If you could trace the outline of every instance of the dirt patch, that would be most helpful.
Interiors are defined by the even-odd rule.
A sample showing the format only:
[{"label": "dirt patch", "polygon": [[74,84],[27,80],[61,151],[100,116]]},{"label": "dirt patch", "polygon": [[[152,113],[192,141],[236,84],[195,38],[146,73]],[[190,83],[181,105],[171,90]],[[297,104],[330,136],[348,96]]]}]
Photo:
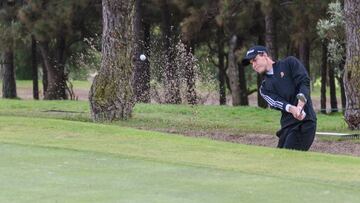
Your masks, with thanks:
[{"label": "dirt patch", "polygon": [[349,141],[320,141],[317,139],[316,139],[310,150],[311,151],[328,153],[335,154],[340,154],[356,156],[360,156],[360,144]]},{"label": "dirt patch", "polygon": [[[183,132],[178,132],[175,130],[166,130],[167,133],[180,133],[186,136],[195,137],[205,137],[210,139],[243,144],[260,146],[267,147],[271,147],[273,148],[277,146],[278,139],[275,135],[257,134],[235,135],[225,133],[217,132],[210,133],[208,132],[189,131]],[[360,157],[360,143],[354,143],[349,140],[339,141],[327,141],[321,140],[316,137],[312,146],[309,151],[325,153],[356,156]]]}]

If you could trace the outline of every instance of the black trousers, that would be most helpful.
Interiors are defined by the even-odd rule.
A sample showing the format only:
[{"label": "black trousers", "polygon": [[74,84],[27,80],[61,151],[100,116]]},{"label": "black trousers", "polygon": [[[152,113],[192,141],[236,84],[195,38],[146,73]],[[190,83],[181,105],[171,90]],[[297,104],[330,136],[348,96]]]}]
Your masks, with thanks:
[{"label": "black trousers", "polygon": [[279,137],[278,148],[282,148],[298,150],[307,151],[311,146],[314,140],[315,135],[316,131],[316,122],[314,121],[308,120],[297,124],[289,126],[281,129],[275,134]]}]

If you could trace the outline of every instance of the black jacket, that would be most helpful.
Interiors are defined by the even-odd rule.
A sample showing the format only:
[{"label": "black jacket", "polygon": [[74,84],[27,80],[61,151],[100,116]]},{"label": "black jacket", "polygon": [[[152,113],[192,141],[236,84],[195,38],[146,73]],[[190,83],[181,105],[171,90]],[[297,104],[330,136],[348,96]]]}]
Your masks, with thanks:
[{"label": "black jacket", "polygon": [[266,74],[265,78],[260,88],[260,94],[267,102],[271,107],[276,109],[281,110],[282,114],[281,121],[281,127],[284,128],[291,125],[301,122],[293,117],[292,114],[286,111],[286,105],[290,104],[296,106],[298,101],[296,97],[297,93],[303,93],[307,99],[307,103],[304,108],[306,115],[305,119],[303,121],[307,120],[311,120],[316,121],[317,118],[312,105],[312,101],[310,97],[310,79],[305,68],[302,64],[297,58],[290,56],[273,64],[273,75]]}]

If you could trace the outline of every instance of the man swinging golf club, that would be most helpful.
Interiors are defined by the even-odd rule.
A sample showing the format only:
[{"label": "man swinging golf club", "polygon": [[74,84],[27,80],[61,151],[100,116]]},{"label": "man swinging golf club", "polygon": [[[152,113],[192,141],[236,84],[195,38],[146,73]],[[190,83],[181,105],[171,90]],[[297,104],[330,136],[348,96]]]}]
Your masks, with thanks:
[{"label": "man swinging golf club", "polygon": [[274,61],[268,54],[267,48],[263,46],[254,46],[247,51],[246,55],[242,61],[243,65],[251,64],[253,69],[260,74],[265,73],[264,79],[259,90],[261,95],[271,107],[279,110],[282,112],[281,121],[281,128],[276,134],[279,138],[278,147],[282,148],[307,151],[311,146],[313,142],[316,130],[316,124],[317,118],[312,106],[312,102],[310,96],[310,80],[307,71],[301,62],[296,58],[291,56],[279,61]]}]

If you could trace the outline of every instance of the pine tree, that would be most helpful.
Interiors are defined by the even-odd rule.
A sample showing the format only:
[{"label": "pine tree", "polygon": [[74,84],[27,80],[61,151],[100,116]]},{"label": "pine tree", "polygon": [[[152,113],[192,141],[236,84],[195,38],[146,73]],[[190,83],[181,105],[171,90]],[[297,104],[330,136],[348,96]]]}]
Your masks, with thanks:
[{"label": "pine tree", "polygon": [[17,37],[16,33],[17,25],[16,17],[16,13],[19,7],[19,3],[14,1],[0,1],[0,37],[1,35],[0,42],[0,47],[3,53],[2,57],[3,65],[4,71],[3,69],[2,94],[2,98],[16,98],[17,96],[15,76],[14,51],[14,43]]},{"label": "pine tree", "polygon": [[346,59],[344,79],[346,98],[347,98],[346,105],[345,115],[345,119],[350,129],[360,130],[360,78],[360,51],[359,47],[360,41],[360,37],[359,33],[360,29],[360,0],[345,0],[344,4],[345,16],[346,40],[347,38],[346,51]]},{"label": "pine tree", "polygon": [[149,42],[150,32],[150,27],[149,23],[145,21],[144,17],[145,7],[143,0],[135,0],[134,28],[134,82],[133,80],[134,93],[136,97],[137,102],[150,103],[150,64],[148,59],[142,60],[140,59],[140,55],[144,54],[147,57],[149,57],[149,48],[150,40]]},{"label": "pine tree", "polygon": [[103,0],[103,25],[102,48],[102,57],[101,68],[98,75],[94,79],[90,92],[89,98],[91,107],[92,117],[94,121],[110,121],[122,119],[127,119],[131,117],[135,100],[132,87],[133,65],[133,30],[134,0]]},{"label": "pine tree", "polygon": [[96,1],[86,0],[69,1],[43,0],[27,0],[18,13],[18,17],[21,22],[26,28],[30,37],[31,35],[35,38],[42,60],[42,64],[44,68],[45,78],[48,81],[44,81],[47,86],[44,86],[44,98],[49,100],[58,99],[67,99],[67,86],[66,82],[68,78],[68,74],[65,70],[65,66],[71,54],[71,46],[87,37],[91,36],[97,32],[96,28],[90,31],[87,29],[99,20],[95,20],[99,12],[94,11]]},{"label": "pine tree", "polygon": [[327,58],[329,65],[329,78],[330,88],[331,106],[332,112],[337,112],[337,103],[335,83],[335,76],[338,81],[341,89],[341,96],[342,106],[344,110],[346,107],[346,102],[344,90],[343,78],[344,72],[343,70],[345,54],[345,28],[344,30],[345,23],[343,11],[341,4],[339,1],[329,4],[327,14],[328,12],[328,17],[325,19],[320,19],[317,25],[318,34],[322,40],[327,42],[326,45],[327,52],[329,56]]},{"label": "pine tree", "polygon": [[282,8],[286,10],[291,14],[290,21],[287,23],[291,25],[291,33],[286,33],[291,35],[292,44],[293,43],[297,49],[299,59],[303,63],[309,74],[311,76],[310,58],[312,47],[314,40],[318,38],[316,31],[317,30],[312,28],[316,27],[316,25],[319,19],[326,13],[326,9],[329,2],[329,0],[323,1],[301,0],[295,0]]},{"label": "pine tree", "polygon": [[162,19],[161,26],[162,36],[162,40],[164,59],[164,68],[163,72],[164,76],[165,98],[165,103],[172,104],[180,104],[181,102],[180,87],[179,72],[178,68],[174,62],[176,57],[175,38],[175,31],[174,31],[171,19],[172,17],[170,13],[169,2],[168,0],[160,0],[161,18]]}]

